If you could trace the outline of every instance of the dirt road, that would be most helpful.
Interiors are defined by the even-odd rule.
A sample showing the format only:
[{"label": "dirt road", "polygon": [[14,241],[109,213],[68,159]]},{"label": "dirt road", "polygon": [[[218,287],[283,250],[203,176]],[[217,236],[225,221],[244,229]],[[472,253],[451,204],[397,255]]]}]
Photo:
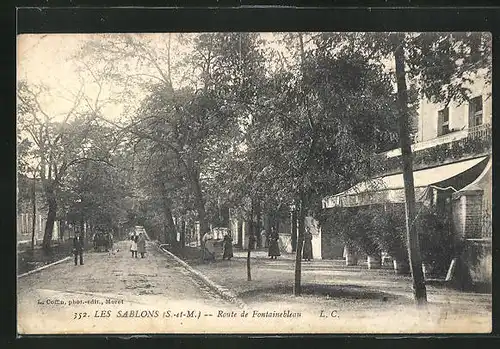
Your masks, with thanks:
[{"label": "dirt road", "polygon": [[[158,250],[152,243],[148,243],[146,258],[132,258],[126,242],[118,242],[113,253],[103,253],[92,252],[84,255],[84,265],[74,266],[73,259],[38,272],[18,279],[18,332],[23,333],[78,333],[82,332],[103,333],[178,332],[179,327],[197,317],[206,317],[205,322],[220,309],[236,307],[222,299],[217,293],[195,277],[186,269],[166,254]],[[203,319],[199,318],[195,320],[203,327]]]}]

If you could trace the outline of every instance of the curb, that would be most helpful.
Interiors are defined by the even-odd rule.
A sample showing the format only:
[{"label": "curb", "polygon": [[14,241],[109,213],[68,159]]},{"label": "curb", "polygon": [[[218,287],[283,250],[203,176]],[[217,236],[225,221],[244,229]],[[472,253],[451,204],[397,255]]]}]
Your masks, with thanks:
[{"label": "curb", "polygon": [[186,269],[197,277],[207,285],[217,292],[221,297],[229,301],[237,304],[241,308],[247,308],[247,304],[237,297],[236,295],[226,288],[222,286],[217,284],[207,277],[207,276],[196,270],[188,264],[168,250],[162,248],[163,244],[157,244],[158,249],[162,252],[166,253],[176,260],[180,264]]},{"label": "curb", "polygon": [[72,257],[66,257],[60,260],[43,266],[30,271],[19,275],[18,274],[17,278],[23,277],[29,275],[43,270],[50,267],[64,262],[70,259],[72,259]]}]

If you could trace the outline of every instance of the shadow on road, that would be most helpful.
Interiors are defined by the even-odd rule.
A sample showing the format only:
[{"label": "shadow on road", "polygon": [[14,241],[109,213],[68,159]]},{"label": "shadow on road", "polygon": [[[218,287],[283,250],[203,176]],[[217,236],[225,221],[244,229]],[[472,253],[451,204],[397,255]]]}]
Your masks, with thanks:
[{"label": "shadow on road", "polygon": [[[397,301],[407,300],[407,298],[389,293],[378,291],[359,285],[338,285],[312,284],[304,284],[302,287],[302,295],[319,296],[328,299],[363,300],[378,300],[382,302]],[[293,285],[275,285],[277,286],[249,290],[240,293],[239,296],[243,298],[251,297],[252,298],[261,295],[269,294],[280,295],[288,295],[293,294]]]}]

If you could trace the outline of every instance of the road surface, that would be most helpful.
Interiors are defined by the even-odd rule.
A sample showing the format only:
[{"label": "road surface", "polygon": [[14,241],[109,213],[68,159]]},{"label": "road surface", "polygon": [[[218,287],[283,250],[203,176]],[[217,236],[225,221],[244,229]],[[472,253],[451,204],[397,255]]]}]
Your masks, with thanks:
[{"label": "road surface", "polygon": [[18,279],[18,332],[23,333],[75,333],[86,332],[97,333],[110,332],[114,333],[175,332],[184,324],[191,326],[190,321],[197,321],[198,326],[203,326],[203,321],[212,321],[211,317],[220,309],[236,306],[224,300],[214,291],[168,255],[158,250],[153,243],[148,242],[146,258],[132,258],[128,248],[128,242],[119,242],[115,244],[113,253],[91,252],[84,255],[84,265],[75,266],[72,260],[53,266],[41,271]]}]

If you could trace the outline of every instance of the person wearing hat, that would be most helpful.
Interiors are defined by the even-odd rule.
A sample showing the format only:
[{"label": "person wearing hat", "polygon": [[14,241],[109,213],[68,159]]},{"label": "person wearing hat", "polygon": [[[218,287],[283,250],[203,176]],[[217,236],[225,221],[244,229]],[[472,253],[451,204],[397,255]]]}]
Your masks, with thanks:
[{"label": "person wearing hat", "polygon": [[141,258],[144,258],[144,256],[146,252],[146,240],[145,236],[143,232],[141,232],[138,237],[137,244],[137,252],[141,254]]},{"label": "person wearing hat", "polygon": [[82,234],[78,231],[77,230],[73,239],[73,249],[75,267],[77,264],[79,258],[80,265],[83,265],[83,250],[84,242]]}]

